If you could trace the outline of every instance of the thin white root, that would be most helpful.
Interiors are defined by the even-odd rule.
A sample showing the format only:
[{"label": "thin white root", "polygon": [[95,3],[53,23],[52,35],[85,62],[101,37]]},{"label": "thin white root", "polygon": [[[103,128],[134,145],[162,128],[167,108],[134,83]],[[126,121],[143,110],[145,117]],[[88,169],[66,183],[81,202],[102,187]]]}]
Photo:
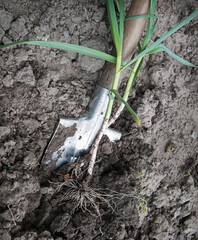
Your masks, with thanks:
[{"label": "thin white root", "polygon": [[15,226],[17,225],[15,219],[14,215],[13,214],[12,210],[9,205],[9,203],[7,206],[11,215],[13,223],[14,223],[14,227]]},{"label": "thin white root", "polygon": [[108,125],[107,121],[104,121],[104,122],[101,129],[100,130],[92,146],[91,153],[91,157],[89,165],[88,170],[89,175],[92,176],[93,172],[94,165],[96,160],[97,153],[100,141],[101,141],[102,137],[104,134],[105,129],[107,128],[107,123]]},{"label": "thin white root", "polygon": [[76,205],[73,211],[74,212],[79,208],[83,211],[88,211],[91,215],[92,213],[88,208],[89,205],[92,209],[94,209],[98,216],[101,217],[99,209],[98,203],[106,203],[108,207],[110,207],[114,212],[114,208],[110,203],[110,199],[112,202],[112,199],[113,195],[105,193],[95,189],[91,188],[86,185],[78,183],[76,180],[71,180],[67,182],[65,182],[56,187],[56,190],[61,191],[63,186],[67,187],[67,188],[64,194],[60,199],[60,202],[68,201],[68,200],[77,202],[76,203]]},{"label": "thin white root", "polygon": [[117,111],[116,112],[110,119],[110,120],[108,121],[107,128],[111,126],[117,119],[121,114],[121,113],[123,110],[125,106],[124,104],[121,104]]},{"label": "thin white root", "polygon": [[115,200],[118,199],[122,199],[126,197],[129,198],[133,198],[137,199],[138,203],[140,200],[137,195],[133,192],[129,193],[124,193],[115,191],[107,188],[101,189],[92,188],[88,186],[88,185],[84,183],[80,183],[76,180],[74,179],[70,179],[69,181],[61,183],[54,183],[50,182],[55,186],[56,189],[55,192],[59,192],[63,193],[62,197],[60,197],[59,201],[61,204],[65,204],[65,201],[70,201],[75,202],[75,206],[73,210],[73,214],[77,209],[81,209],[84,213],[86,211],[93,215],[97,214],[97,216],[101,217],[100,210],[100,205],[102,204],[106,204],[111,210],[113,212],[116,210],[117,206]]},{"label": "thin white root", "polygon": [[93,172],[93,170],[95,163],[98,149],[99,145],[105,130],[107,128],[115,122],[120,115],[124,108],[124,104],[121,104],[117,111],[116,112],[113,117],[111,117],[109,121],[104,123],[95,140],[92,146],[91,153],[91,157],[89,165],[88,170],[89,175],[92,176]]}]

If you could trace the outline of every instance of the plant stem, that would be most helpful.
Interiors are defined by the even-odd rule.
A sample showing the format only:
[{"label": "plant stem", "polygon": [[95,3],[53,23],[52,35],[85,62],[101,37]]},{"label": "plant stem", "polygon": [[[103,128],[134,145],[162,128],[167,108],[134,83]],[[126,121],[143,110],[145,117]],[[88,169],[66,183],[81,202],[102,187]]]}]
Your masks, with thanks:
[{"label": "plant stem", "polygon": [[[92,146],[91,153],[91,157],[89,165],[88,170],[89,175],[92,176],[97,153],[98,147],[103,135],[105,130],[108,126],[108,122],[111,115],[114,99],[114,95],[112,92],[112,99],[110,96],[104,121],[100,131],[99,132]],[[121,53],[118,53],[117,56],[116,63],[116,67],[114,80],[112,88],[113,89],[117,90],[119,83],[120,72],[121,64]]]},{"label": "plant stem", "polygon": [[[115,115],[110,119],[111,114],[114,100],[114,95],[112,92],[112,98],[110,97],[104,121],[102,127],[97,136],[92,146],[91,153],[91,157],[89,165],[88,170],[89,175],[92,176],[95,162],[100,141],[101,141],[102,137],[104,134],[105,129],[115,122],[116,118],[117,119],[124,108],[125,105],[122,102],[121,104],[117,111]],[[127,102],[130,91],[134,83],[135,79],[137,76],[136,72],[139,71],[139,67],[143,58],[144,57],[142,57],[137,60],[133,69],[131,72],[126,88],[124,94],[123,99]],[[113,89],[117,90],[117,89],[119,82],[121,63],[121,55],[118,55],[117,58],[116,64],[116,68],[114,80],[112,88]]]},{"label": "plant stem", "polygon": [[[113,89],[117,90],[119,82],[120,73],[121,63],[121,55],[120,53],[117,57],[116,63],[116,67],[114,80],[112,88]],[[111,114],[114,100],[114,96],[115,97],[113,93],[112,95],[113,97],[111,98],[110,96],[108,105],[107,110],[105,116],[105,118],[104,123],[105,121],[108,122]]]},{"label": "plant stem", "polygon": [[[130,91],[134,83],[136,76],[136,71],[138,70],[139,66],[141,63],[143,57],[142,57],[137,60],[133,69],[131,72],[126,88],[124,94],[123,99],[127,102]],[[109,120],[107,127],[108,127],[113,124],[120,115],[123,110],[125,106],[122,102],[121,104],[114,116]]]}]

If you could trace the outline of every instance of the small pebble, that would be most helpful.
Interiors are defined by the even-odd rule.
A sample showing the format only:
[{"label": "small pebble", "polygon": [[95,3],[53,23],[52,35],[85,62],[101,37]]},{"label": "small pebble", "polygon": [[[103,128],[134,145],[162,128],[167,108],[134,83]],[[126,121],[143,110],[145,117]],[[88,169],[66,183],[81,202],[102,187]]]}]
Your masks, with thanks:
[{"label": "small pebble", "polygon": [[65,27],[63,30],[63,34],[66,39],[70,38],[69,37],[69,32]]},{"label": "small pebble", "polygon": [[192,138],[195,139],[198,137],[198,135],[196,131],[193,131],[191,135]]},{"label": "small pebble", "polygon": [[188,46],[186,49],[187,53],[193,52],[192,51],[192,47]]}]

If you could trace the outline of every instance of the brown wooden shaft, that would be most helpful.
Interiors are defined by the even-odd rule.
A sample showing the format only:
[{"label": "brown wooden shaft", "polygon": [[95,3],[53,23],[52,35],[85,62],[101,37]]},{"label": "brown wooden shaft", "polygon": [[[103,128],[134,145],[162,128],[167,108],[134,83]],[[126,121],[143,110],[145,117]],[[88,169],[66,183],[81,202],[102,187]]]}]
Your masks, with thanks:
[{"label": "brown wooden shaft", "polygon": [[[145,18],[138,18],[140,19],[136,19],[130,20],[125,22],[124,27],[124,35],[123,42],[122,59],[123,61],[128,62],[131,58],[134,51],[141,37],[143,30],[144,30],[147,19]],[[108,89],[111,89],[114,80],[115,70],[115,64],[108,62],[106,62],[104,67],[102,71],[102,74],[98,83],[100,85]],[[132,0],[132,2],[129,10],[127,14],[127,18],[128,17],[139,15],[143,15],[148,14],[150,4],[150,0]],[[123,77],[125,72],[123,69],[120,76],[120,81]],[[116,56],[116,52],[114,47],[111,54],[115,56]]]}]

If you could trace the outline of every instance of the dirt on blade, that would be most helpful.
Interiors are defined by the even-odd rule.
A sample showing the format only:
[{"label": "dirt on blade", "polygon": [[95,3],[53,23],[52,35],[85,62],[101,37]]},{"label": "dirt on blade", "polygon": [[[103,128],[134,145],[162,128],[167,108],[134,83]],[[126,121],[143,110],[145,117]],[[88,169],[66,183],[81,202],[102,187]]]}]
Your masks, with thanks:
[{"label": "dirt on blade", "polygon": [[60,147],[63,146],[63,145],[65,141],[68,137],[74,136],[74,135],[76,131],[76,124],[74,124],[70,127],[67,127],[67,128],[61,124],[59,124],[57,129],[56,129],[45,150],[42,158],[41,163],[43,170],[49,172],[49,174],[56,169],[56,163],[57,161],[60,156],[61,152],[60,153],[58,152],[57,158],[52,160],[52,156],[54,152],[57,152]]}]

